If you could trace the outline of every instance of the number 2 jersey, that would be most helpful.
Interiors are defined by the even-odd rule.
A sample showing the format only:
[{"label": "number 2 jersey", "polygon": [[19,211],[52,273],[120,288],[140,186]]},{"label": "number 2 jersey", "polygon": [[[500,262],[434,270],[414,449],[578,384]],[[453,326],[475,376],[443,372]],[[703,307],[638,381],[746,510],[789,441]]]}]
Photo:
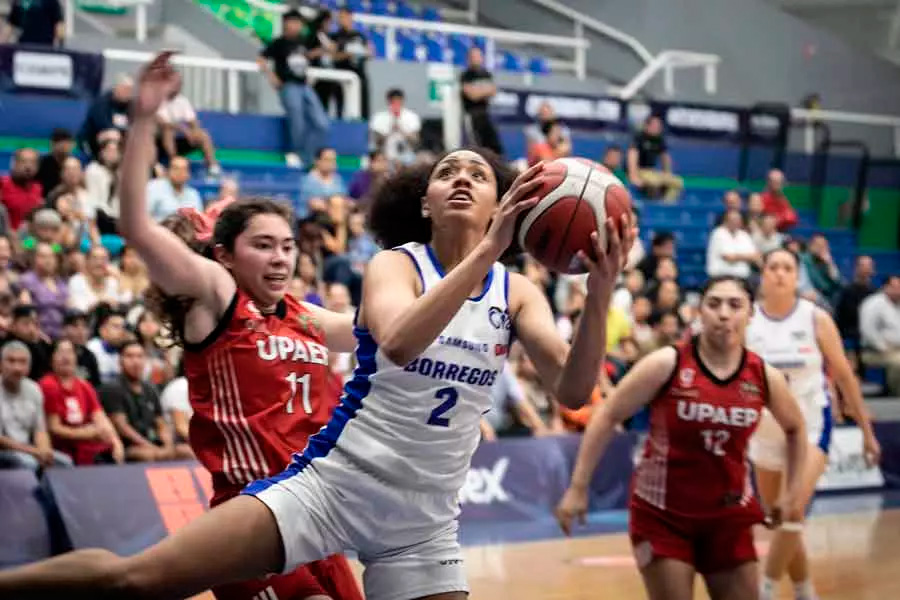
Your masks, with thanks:
[{"label": "number 2 jersey", "polygon": [[[397,365],[385,356],[367,329],[357,327],[357,367],[328,426],[310,439],[308,447],[294,458],[294,469],[298,470],[310,464],[338,468],[348,462],[356,469],[404,489],[423,492],[456,494],[463,486],[472,456],[480,440],[480,419],[491,407],[491,389],[506,361],[511,332],[508,304],[509,278],[504,266],[495,263],[485,279],[481,293],[467,300],[429,347],[407,365]],[[444,273],[431,248],[423,244],[409,243],[394,250],[406,253],[415,265],[424,293],[440,282]],[[329,461],[329,454],[336,450],[344,460]]]},{"label": "number 2 jersey", "polygon": [[292,454],[306,445],[308,438],[327,423],[338,399],[339,387],[333,385],[328,365],[328,353],[323,334],[311,312],[292,296],[285,296],[272,314],[262,314],[246,294],[238,290],[216,329],[200,344],[185,344],[184,366],[189,385],[189,396],[194,412],[190,425],[190,443],[198,459],[212,475],[214,494],[211,504],[215,505],[239,493],[246,484],[279,473],[290,461]]},{"label": "number 2 jersey", "polygon": [[761,511],[751,486],[747,455],[748,442],[759,422],[763,409],[769,400],[764,361],[752,351],[744,350],[738,370],[727,379],[719,379],[706,368],[698,354],[698,338],[692,338],[675,346],[678,353],[676,365],[669,379],[649,406],[650,427],[640,462],[634,474],[633,495],[654,506],[680,516],[703,518],[738,515],[761,518]]}]

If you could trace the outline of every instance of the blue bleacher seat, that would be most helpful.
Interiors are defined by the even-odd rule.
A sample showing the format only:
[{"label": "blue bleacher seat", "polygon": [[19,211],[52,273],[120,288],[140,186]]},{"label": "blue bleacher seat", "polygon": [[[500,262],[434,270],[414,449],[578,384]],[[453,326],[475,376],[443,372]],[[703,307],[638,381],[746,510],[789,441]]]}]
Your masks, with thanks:
[{"label": "blue bleacher seat", "polygon": [[320,0],[320,6],[329,10],[334,11],[338,10],[341,6],[338,0]]},{"label": "blue bleacher seat", "polygon": [[369,10],[371,14],[383,16],[389,16],[390,12],[388,2],[385,0],[371,0]]},{"label": "blue bleacher seat", "polygon": [[418,60],[417,54],[417,50],[422,37],[413,32],[397,30],[396,38],[398,49],[398,59],[406,61],[410,61],[414,62]]},{"label": "blue bleacher seat", "polygon": [[509,51],[501,51],[498,56],[497,63],[500,69],[516,73],[523,73],[525,70],[522,58],[516,53]]},{"label": "blue bleacher seat", "polygon": [[386,58],[386,36],[384,32],[376,27],[372,27],[368,33],[368,37],[374,48],[375,56],[378,58]]},{"label": "blue bleacher seat", "polygon": [[418,19],[419,15],[414,7],[411,6],[405,2],[400,1],[395,4],[394,15],[400,18],[413,19]]},{"label": "blue bleacher seat", "polygon": [[537,56],[532,58],[529,60],[528,71],[534,74],[545,75],[550,73],[550,68],[548,62],[544,57]]},{"label": "blue bleacher seat", "polygon": [[432,7],[425,7],[422,12],[421,18],[426,21],[439,22],[442,20],[440,13],[436,8]]},{"label": "blue bleacher seat", "polygon": [[368,3],[364,0],[346,0],[345,5],[347,8],[353,12],[365,13],[369,12],[369,8]]},{"label": "blue bleacher seat", "polygon": [[443,62],[445,57],[445,47],[443,41],[443,36],[434,34],[431,34],[423,36],[423,44],[426,54],[426,60],[430,62]]}]

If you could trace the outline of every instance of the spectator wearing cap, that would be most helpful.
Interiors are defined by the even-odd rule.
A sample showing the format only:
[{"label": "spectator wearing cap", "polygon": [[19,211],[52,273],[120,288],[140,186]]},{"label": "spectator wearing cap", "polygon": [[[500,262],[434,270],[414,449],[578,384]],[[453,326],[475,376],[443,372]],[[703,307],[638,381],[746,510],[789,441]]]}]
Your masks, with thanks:
[{"label": "spectator wearing cap", "polygon": [[39,243],[49,244],[54,253],[61,254],[63,250],[63,223],[59,214],[51,208],[40,208],[29,217],[29,230],[22,239],[22,249],[26,251],[33,251]]},{"label": "spectator wearing cap", "polygon": [[31,300],[37,311],[40,330],[51,339],[56,339],[61,335],[65,311],[68,299],[68,288],[66,282],[59,275],[59,256],[47,242],[40,242],[35,245],[31,258],[32,268],[21,276],[19,285],[30,293]]},{"label": "spectator wearing cap", "polygon": [[50,370],[50,346],[45,335],[40,331],[37,309],[31,304],[20,304],[13,308],[11,322],[8,335],[5,343],[10,343],[17,340],[22,343],[28,348],[30,356],[30,370],[27,375],[36,382]]},{"label": "spectator wearing cap", "polygon": [[780,232],[795,227],[799,220],[796,212],[783,191],[785,180],[784,173],[778,169],[773,169],[768,173],[766,187],[762,193],[763,213],[775,215],[777,228]]},{"label": "spectator wearing cap", "polygon": [[163,152],[159,154],[166,156],[170,162],[174,156],[185,156],[197,150],[202,151],[209,175],[216,176],[221,175],[221,168],[215,157],[215,148],[211,137],[208,131],[202,127],[195,111],[190,101],[182,92],[182,81],[180,73],[177,77],[177,85],[169,99],[160,107],[157,113],[157,119],[160,126],[160,137],[159,144]]},{"label": "spectator wearing cap", "polygon": [[[61,46],[65,36],[65,29],[62,3],[58,0],[13,0],[7,17],[7,21],[18,44],[50,46]],[[11,41],[3,38],[10,38],[9,33],[0,31],[5,35],[0,36],[0,42]]]},{"label": "spectator wearing cap", "polygon": [[40,388],[35,381],[27,377],[30,365],[30,355],[28,347],[20,342],[8,342],[0,351],[0,467],[11,468],[25,468],[35,470],[43,467],[72,465],[71,459],[64,454],[53,450],[47,429],[43,405],[44,399]]},{"label": "spectator wearing cap", "polygon": [[129,341],[122,345],[120,359],[120,375],[102,386],[99,393],[101,403],[112,421],[125,446],[127,460],[143,462],[193,458],[193,454],[187,444],[175,442],[173,432],[163,415],[159,395],[154,386],[143,381],[145,356],[143,347],[137,341]]},{"label": "spectator wearing cap", "polygon": [[65,160],[70,157],[74,147],[74,139],[72,135],[67,129],[59,128],[53,130],[51,137],[50,152],[41,157],[38,168],[37,179],[40,184],[45,195],[53,191],[59,184],[61,180],[61,173]]},{"label": "spectator wearing cap", "polygon": [[74,346],[69,340],[58,340],[54,346],[52,353],[52,370],[38,382],[44,397],[44,410],[50,435],[55,448],[69,456],[76,465],[86,465],[111,462],[124,463],[124,448],[122,442],[99,402],[96,392],[91,384],[77,375],[77,358]]},{"label": "spectator wearing cap", "polygon": [[181,156],[172,157],[165,177],[156,178],[148,182],[146,191],[148,212],[158,223],[181,208],[191,208],[199,212],[203,212],[203,202],[197,190],[188,183],[190,176],[190,165],[188,160]]},{"label": "spectator wearing cap", "polygon": [[316,150],[324,145],[329,125],[329,119],[318,96],[308,83],[307,72],[310,62],[325,51],[321,48],[312,51],[303,33],[305,20],[297,9],[290,9],[282,15],[282,35],[274,40],[262,50],[257,60],[260,69],[278,94],[286,114],[289,134],[288,151],[284,157],[288,166],[299,167],[312,162]]},{"label": "spectator wearing cap", "polygon": [[38,153],[32,148],[21,148],[14,153],[9,175],[0,176],[0,200],[7,210],[10,228],[13,232],[17,231],[29,213],[43,204],[43,193],[41,185],[36,178],[38,166]]},{"label": "spectator wearing cap", "polygon": [[375,114],[370,121],[369,126],[374,147],[382,152],[389,161],[404,164],[411,164],[415,159],[415,154],[419,144],[419,138],[421,130],[421,118],[416,113],[405,106],[405,94],[400,88],[389,89],[386,95],[387,109]]},{"label": "spectator wearing cap", "polygon": [[90,333],[88,322],[88,317],[85,313],[69,308],[64,317],[62,338],[72,342],[76,355],[76,373],[78,377],[87,380],[96,390],[102,384],[97,360],[94,354],[86,346]]},{"label": "spectator wearing cap", "polygon": [[130,108],[133,92],[133,81],[130,77],[122,75],[118,78],[113,88],[103,93],[96,98],[89,108],[84,122],[77,136],[77,145],[87,156],[98,157],[101,143],[107,140],[114,140],[119,143],[124,137],[130,125]]},{"label": "spectator wearing cap", "polygon": [[127,338],[126,323],[123,314],[110,310],[101,310],[97,318],[96,337],[92,338],[85,346],[93,353],[98,366],[101,382],[105,384],[115,380],[121,374],[120,349]]}]

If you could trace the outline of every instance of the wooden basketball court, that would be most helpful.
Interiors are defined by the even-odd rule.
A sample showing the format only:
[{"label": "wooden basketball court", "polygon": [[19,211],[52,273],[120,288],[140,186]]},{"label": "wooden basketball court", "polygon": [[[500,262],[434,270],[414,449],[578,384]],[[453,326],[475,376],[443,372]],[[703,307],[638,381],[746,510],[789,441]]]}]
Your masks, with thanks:
[{"label": "wooden basketball court", "polygon": [[[628,600],[645,598],[639,575],[634,565],[627,537],[624,533],[533,542],[466,547],[465,556],[473,600],[597,600],[606,598]],[[882,600],[900,598],[900,510],[871,511],[817,516],[810,519],[806,537],[813,564],[814,581],[821,600]],[[769,532],[760,528],[758,549],[763,556],[768,546]],[[709,598],[698,578],[695,599]],[[784,582],[780,598],[793,599],[789,584]]]}]

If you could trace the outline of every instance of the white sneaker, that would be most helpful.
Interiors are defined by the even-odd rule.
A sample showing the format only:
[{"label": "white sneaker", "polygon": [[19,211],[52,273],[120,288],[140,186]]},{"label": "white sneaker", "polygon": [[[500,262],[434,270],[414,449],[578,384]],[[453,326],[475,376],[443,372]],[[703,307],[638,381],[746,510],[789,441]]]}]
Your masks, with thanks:
[{"label": "white sneaker", "polygon": [[294,168],[302,168],[303,163],[299,156],[295,153],[286,153],[285,156],[285,161],[287,166]]}]

